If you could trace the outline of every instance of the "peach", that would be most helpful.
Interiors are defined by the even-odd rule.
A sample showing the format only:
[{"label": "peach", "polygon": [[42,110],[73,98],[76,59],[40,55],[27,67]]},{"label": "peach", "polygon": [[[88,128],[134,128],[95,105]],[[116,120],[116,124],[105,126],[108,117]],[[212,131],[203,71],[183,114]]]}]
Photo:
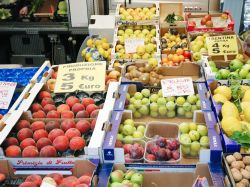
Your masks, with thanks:
[{"label": "peach", "polygon": [[24,128],[22,129],[18,132],[17,137],[19,141],[22,141],[27,138],[32,138],[33,137],[33,133],[31,129],[27,128]]},{"label": "peach", "polygon": [[37,187],[36,183],[30,182],[23,182],[23,183],[18,186],[20,187]]},{"label": "peach", "polygon": [[91,123],[91,130],[94,130],[96,123],[96,119],[93,119]]},{"label": "peach", "polygon": [[44,112],[47,113],[50,111],[55,110],[57,109],[55,105],[51,104],[46,104],[44,107]]},{"label": "peach", "polygon": [[55,87],[56,79],[49,79],[46,84],[46,85],[48,89],[48,90],[53,92]]},{"label": "peach", "polygon": [[41,91],[38,95],[38,98],[41,100],[45,98],[52,98],[51,94],[49,92],[45,91]]},{"label": "peach", "polygon": [[69,129],[71,128],[75,128],[75,123],[73,119],[66,119],[62,121],[61,125],[61,129],[65,132]]},{"label": "peach", "polygon": [[48,137],[52,142],[53,142],[56,137],[64,135],[64,131],[60,129],[53,129],[53,130],[49,132]]},{"label": "peach", "polygon": [[70,141],[69,145],[70,149],[74,151],[83,149],[85,146],[85,140],[81,137],[73,137]]},{"label": "peach", "polygon": [[83,120],[79,120],[76,124],[76,128],[83,134],[83,133],[87,133],[91,128],[90,122],[88,120],[84,119]]},{"label": "peach", "polygon": [[63,175],[62,175],[58,173],[52,173],[48,175],[45,177],[49,177],[53,179],[57,184],[57,185],[61,184],[61,183],[63,179]]},{"label": "peach", "polygon": [[19,146],[15,145],[12,145],[8,147],[5,151],[6,157],[17,157],[21,156],[21,150]]},{"label": "peach", "polygon": [[83,111],[85,109],[84,105],[79,103],[75,103],[72,107],[72,113],[73,111],[76,115],[79,111]]},{"label": "peach", "polygon": [[57,110],[53,110],[48,112],[46,117],[49,118],[60,118],[60,112],[56,111]]},{"label": "peach", "polygon": [[82,183],[89,185],[91,182],[91,177],[86,175],[84,175],[79,178],[78,179],[78,180],[80,184],[84,184]]},{"label": "peach", "polygon": [[62,152],[63,152],[67,150],[69,146],[69,141],[67,137],[65,136],[59,136],[55,138],[53,142],[53,145],[57,151]]},{"label": "peach", "polygon": [[41,110],[38,111],[33,113],[32,116],[34,118],[45,118],[46,116],[45,112]]},{"label": "peach", "polygon": [[50,146],[52,145],[48,145],[44,147],[40,150],[40,157],[56,157],[57,156],[57,152],[55,148],[56,147]]},{"label": "peach", "polygon": [[91,115],[92,112],[100,108],[97,107],[99,106],[97,106],[94,104],[90,104],[86,107],[86,111]]},{"label": "peach", "polygon": [[40,110],[43,110],[43,108],[40,104],[36,103],[35,103],[31,105],[31,110],[32,112],[36,112]]},{"label": "peach", "polygon": [[97,118],[99,111],[99,109],[96,109],[98,110],[94,110],[90,115],[90,118]]},{"label": "peach", "polygon": [[71,96],[66,99],[66,103],[70,108],[76,103],[80,103],[80,101],[77,97],[73,96]]},{"label": "peach", "polygon": [[78,183],[79,185],[77,177],[73,176],[69,176],[69,177],[64,178],[61,184],[61,185],[64,184],[68,184],[68,187],[71,186],[73,187],[76,186]]},{"label": "peach", "polygon": [[42,138],[44,137],[47,138],[48,136],[48,132],[47,131],[43,129],[38,129],[40,130],[35,131],[33,135],[33,139],[36,141],[37,141]]},{"label": "peach", "polygon": [[36,144],[34,140],[35,139],[29,138],[24,139],[20,144],[20,146],[23,150],[25,147],[32,146],[36,146]]},{"label": "peach", "polygon": [[31,130],[34,131],[41,129],[44,129],[45,127],[45,123],[42,121],[36,121],[32,123],[31,126]]},{"label": "peach", "polygon": [[70,111],[70,107],[66,104],[62,104],[57,107],[57,111],[61,113],[61,112],[66,111]]},{"label": "peach", "polygon": [[82,103],[85,107],[85,109],[88,105],[92,104],[95,104],[94,99],[90,98],[83,98]]},{"label": "peach", "polygon": [[61,118],[67,119],[71,119],[74,118],[74,113],[71,111],[65,111],[61,112]]},{"label": "peach", "polygon": [[4,173],[0,173],[0,184],[4,182],[6,179],[6,175]]},{"label": "peach", "polygon": [[85,110],[81,111],[80,111],[76,114],[76,118],[89,118],[89,113]]},{"label": "peach", "polygon": [[40,186],[42,182],[42,177],[38,175],[33,174],[33,175],[28,176],[25,181],[26,182],[32,182],[36,184],[38,186]]},{"label": "peach", "polygon": [[5,148],[12,145],[19,145],[19,144],[18,140],[14,137],[8,137],[4,140],[3,144],[3,148],[4,146]]},{"label": "peach", "polygon": [[41,138],[37,141],[36,147],[37,145],[38,150],[40,150],[44,147],[48,145],[52,145],[52,144],[51,140],[45,137]]},{"label": "peach", "polygon": [[54,129],[60,128],[60,125],[58,121],[48,121],[46,124],[45,129],[48,133],[49,132]]},{"label": "peach", "polygon": [[15,130],[19,131],[20,130],[23,128],[30,128],[30,122],[26,120],[19,120],[15,126]]},{"label": "peach", "polygon": [[54,105],[55,104],[53,99],[51,98],[44,98],[43,100],[42,98],[41,105],[43,107],[47,105],[47,104],[51,104]]},{"label": "peach", "polygon": [[71,128],[67,130],[65,134],[66,138],[67,136],[69,140],[73,138],[74,137],[80,137],[81,136],[81,132],[77,129],[75,128]]},{"label": "peach", "polygon": [[22,157],[38,157],[39,155],[38,149],[34,146],[27,146],[29,147],[25,147],[22,153]]}]

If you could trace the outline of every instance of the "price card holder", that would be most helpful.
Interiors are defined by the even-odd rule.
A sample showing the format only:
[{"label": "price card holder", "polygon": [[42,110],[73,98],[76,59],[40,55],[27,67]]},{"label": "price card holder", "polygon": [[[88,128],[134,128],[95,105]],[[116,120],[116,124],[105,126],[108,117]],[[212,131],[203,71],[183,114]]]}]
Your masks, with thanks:
[{"label": "price card holder", "polygon": [[0,80],[0,109],[8,109],[13,96],[14,92],[16,88],[17,83],[13,82],[1,82]]},{"label": "price card holder", "polygon": [[144,39],[142,38],[127,38],[129,39],[125,39],[124,44],[125,42],[125,50],[126,54],[133,53],[135,53],[138,46],[144,46]]},{"label": "price card holder", "polygon": [[55,88],[54,92],[56,93],[60,93],[73,92],[79,90],[83,90],[87,92],[96,91],[104,91],[105,89],[105,84],[106,66],[106,62],[104,61],[99,61],[101,62],[82,63],[84,62],[76,63],[59,65],[58,74],[55,86]]},{"label": "price card holder", "polygon": [[176,96],[192,95],[195,94],[192,79],[191,77],[182,77],[184,78],[167,79],[161,80],[161,84],[163,95],[163,97]]}]

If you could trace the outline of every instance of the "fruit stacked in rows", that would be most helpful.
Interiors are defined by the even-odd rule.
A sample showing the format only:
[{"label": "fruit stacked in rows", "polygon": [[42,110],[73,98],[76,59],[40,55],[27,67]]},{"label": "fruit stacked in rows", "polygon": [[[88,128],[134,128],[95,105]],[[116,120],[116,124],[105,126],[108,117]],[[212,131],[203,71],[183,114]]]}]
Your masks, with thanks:
[{"label": "fruit stacked in rows", "polygon": [[133,170],[128,170],[125,172],[124,172],[121,170],[116,169],[116,170],[111,173],[109,182],[108,187],[141,187],[143,182],[143,176],[142,174],[137,172]]},{"label": "fruit stacked in rows", "polygon": [[62,177],[64,176],[58,173],[51,173],[53,174],[49,174],[43,178],[39,175],[33,174],[34,175],[29,175],[22,184],[19,185],[19,187],[40,187],[41,185],[46,186],[46,185],[62,187],[65,186],[71,187],[69,186],[80,187],[88,187],[91,183],[91,177],[87,175],[82,175],[82,176],[78,178],[74,176]]},{"label": "fruit stacked in rows", "polygon": [[107,39],[103,37],[104,38],[92,38],[88,39],[86,43],[87,47],[86,48],[82,50],[81,54],[83,58],[83,61],[89,62],[100,61],[111,61],[111,54],[112,46],[108,43]]},{"label": "fruit stacked in rows", "polygon": [[226,80],[230,78],[230,77],[236,79],[250,79],[250,60],[244,62],[244,57],[242,54],[238,54],[235,59],[230,62],[228,67],[225,68],[221,68],[219,71],[218,69],[213,61],[209,61],[209,64],[211,68],[212,72],[216,73],[215,74],[215,78],[218,80]]},{"label": "fruit stacked in rows", "polygon": [[191,53],[188,51],[184,51],[183,49],[179,48],[178,48],[175,53],[176,54],[162,54],[162,64],[168,66],[177,66],[184,62],[192,62],[190,61]]},{"label": "fruit stacked in rows", "polygon": [[119,12],[119,13],[121,20],[135,20],[133,21],[142,20],[151,20],[155,18],[156,14],[156,7],[152,7],[136,8],[128,8],[120,7]]},{"label": "fruit stacked in rows", "polygon": [[200,24],[201,22],[201,25],[208,27],[213,27],[213,23],[211,15],[207,14],[209,15],[206,15],[202,18]]},{"label": "fruit stacked in rows", "polygon": [[179,124],[179,129],[181,133],[180,138],[181,147],[182,153],[184,156],[191,156],[195,157],[199,155],[200,149],[205,149],[209,148],[209,145],[208,130],[206,126],[207,125],[197,125],[197,124],[193,122],[189,123],[184,123],[186,122]]},{"label": "fruit stacked in rows", "polygon": [[180,159],[180,154],[179,150],[180,146],[179,141],[176,139],[166,138],[160,137],[156,137],[153,141],[149,141],[146,145],[146,151],[145,160],[149,162],[156,161],[176,161]]},{"label": "fruit stacked in rows", "polygon": [[190,95],[186,97],[175,97],[173,96],[164,98],[162,94],[162,90],[159,90],[158,93],[150,93],[150,90],[144,88],[141,92],[137,92],[133,95],[127,94],[127,100],[128,106],[127,104],[126,109],[130,110],[133,112],[133,116],[136,118],[141,118],[141,117],[150,115],[152,117],[156,117],[154,118],[160,117],[173,118],[177,115],[181,117],[192,118],[193,114],[194,111],[200,109],[200,104],[199,95]]},{"label": "fruit stacked in rows", "polygon": [[117,139],[118,141],[122,141],[126,143],[129,143],[136,139],[137,140],[144,138],[145,126],[146,125],[137,123],[135,124],[134,120],[130,119],[125,119],[119,126],[119,131],[117,135]]},{"label": "fruit stacked in rows", "polygon": [[67,154],[74,155],[74,153],[78,153],[81,152],[87,143],[89,137],[95,126],[95,120],[91,121],[85,119],[79,120],[77,122],[72,119],[65,119],[61,121],[61,123],[57,120],[50,120],[45,123],[44,121],[35,121],[31,123],[24,119],[18,121],[13,130],[3,143],[3,147],[5,152],[6,157],[49,157],[66,156]]}]

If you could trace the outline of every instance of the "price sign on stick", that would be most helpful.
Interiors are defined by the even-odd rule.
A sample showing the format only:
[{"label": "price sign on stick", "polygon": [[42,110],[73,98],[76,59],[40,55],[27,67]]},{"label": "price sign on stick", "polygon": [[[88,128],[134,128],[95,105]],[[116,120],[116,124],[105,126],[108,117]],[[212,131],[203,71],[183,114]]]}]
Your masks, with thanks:
[{"label": "price sign on stick", "polygon": [[207,47],[208,51],[208,55],[211,56],[227,55],[231,55],[238,54],[238,47],[236,35],[222,35],[220,36],[215,36],[207,37],[206,40]]},{"label": "price sign on stick", "polygon": [[83,62],[77,63],[59,65],[58,73],[54,92],[57,93],[73,92],[77,90],[92,91],[104,91],[105,89],[105,82],[106,66],[106,62],[104,61],[99,61],[101,62],[81,63]]},{"label": "price sign on stick", "polygon": [[11,82],[0,82],[0,109],[8,109],[10,103],[14,93],[17,83]]},{"label": "price sign on stick", "polygon": [[125,46],[125,50],[126,54],[133,53],[135,53],[138,46],[144,46],[144,39],[142,38],[128,38],[127,40],[126,38],[124,42]]},{"label": "price sign on stick", "polygon": [[167,79],[161,80],[161,84],[163,95],[163,97],[175,96],[179,96],[190,95],[194,94],[194,89],[192,79],[191,77],[185,77],[183,78]]}]

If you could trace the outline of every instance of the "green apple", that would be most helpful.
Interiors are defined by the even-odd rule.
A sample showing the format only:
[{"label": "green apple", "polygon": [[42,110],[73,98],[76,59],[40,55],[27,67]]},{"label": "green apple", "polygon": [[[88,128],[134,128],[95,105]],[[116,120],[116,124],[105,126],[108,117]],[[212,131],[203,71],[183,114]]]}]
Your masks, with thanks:
[{"label": "green apple", "polygon": [[158,92],[158,96],[161,97],[163,97],[162,89],[161,88]]},{"label": "green apple", "polygon": [[136,49],[136,53],[141,56],[144,55],[145,51],[145,46],[138,46]]},{"label": "green apple", "polygon": [[139,131],[135,131],[133,134],[133,137],[136,138],[142,138],[144,134],[143,133]]},{"label": "green apple", "polygon": [[200,147],[201,147],[199,142],[197,141],[193,141],[191,144],[190,149],[191,147],[191,152],[199,152],[200,151]]},{"label": "green apple", "polygon": [[144,97],[149,98],[150,96],[150,90],[148,89],[143,89],[141,92],[143,96]]},{"label": "green apple", "polygon": [[189,124],[185,122],[184,122],[179,125],[179,129],[181,133],[189,133]]},{"label": "green apple", "polygon": [[146,105],[142,105],[139,109],[138,111],[143,115],[148,115],[149,113],[149,107]]},{"label": "green apple", "polygon": [[197,62],[200,61],[202,57],[200,53],[199,52],[195,52],[193,55],[194,62],[195,61]]},{"label": "green apple", "polygon": [[136,107],[135,109],[134,105],[130,104],[131,105],[128,105],[127,109],[132,111],[133,114],[136,110]]},{"label": "green apple", "polygon": [[223,79],[227,79],[230,73],[231,72],[227,69],[221,69],[217,72],[219,72],[222,78]]},{"label": "green apple", "polygon": [[190,122],[189,125],[189,129],[191,130],[195,130],[196,131],[197,130],[197,126],[196,123],[192,122]]},{"label": "green apple", "polygon": [[172,101],[168,101],[166,104],[167,109],[170,111],[174,111],[175,109],[175,103]]},{"label": "green apple", "polygon": [[187,98],[187,102],[191,104],[195,104],[197,101],[197,97],[194,95],[189,95]]},{"label": "green apple", "polygon": [[150,116],[154,118],[158,117],[158,112],[154,111],[150,111]]},{"label": "green apple", "polygon": [[200,136],[207,136],[208,132],[208,130],[206,126],[202,125],[197,125],[197,131],[199,132]]},{"label": "green apple", "polygon": [[166,106],[159,106],[158,111],[161,116],[165,116],[167,114],[167,110]]},{"label": "green apple", "polygon": [[241,69],[239,73],[239,74],[241,78],[241,79],[245,79],[248,73],[248,70],[246,69]]},{"label": "green apple", "polygon": [[189,134],[181,134],[180,137],[180,142],[181,144],[186,146],[190,146],[191,141],[192,142],[190,137]]},{"label": "green apple", "polygon": [[126,29],[124,34],[128,34],[129,35],[133,34],[133,30],[128,28],[129,29]]},{"label": "green apple", "polygon": [[133,103],[135,108],[138,109],[142,106],[142,101],[140,100],[135,100],[134,103]]},{"label": "green apple", "polygon": [[121,134],[117,134],[117,140],[118,140],[122,141],[123,139],[123,135]]},{"label": "green apple", "polygon": [[149,105],[150,104],[150,100],[147,98],[143,98],[142,100],[142,104],[145,105]]},{"label": "green apple", "polygon": [[142,115],[139,111],[135,111],[133,114],[134,117],[137,118],[141,118],[142,116]]},{"label": "green apple", "polygon": [[157,99],[157,104],[160,105],[164,105],[165,107],[166,103],[166,102],[165,98],[162,97]]},{"label": "green apple", "polygon": [[158,62],[156,58],[149,58],[148,60],[148,64],[152,66],[153,67],[157,67],[158,66]]},{"label": "green apple", "polygon": [[181,148],[182,154],[187,155],[191,154],[190,153],[190,147],[188,146],[181,146]]},{"label": "green apple", "polygon": [[185,112],[185,118],[192,118],[193,116],[193,112],[189,111],[187,112]]},{"label": "green apple", "polygon": [[168,96],[170,97],[166,97],[166,101],[169,102],[170,101],[175,102],[175,99],[177,99],[173,96]]},{"label": "green apple", "polygon": [[124,120],[123,124],[125,125],[129,125],[134,127],[134,120],[132,119],[128,119]]},{"label": "green apple", "polygon": [[114,183],[116,182],[121,183],[123,181],[123,177],[124,177],[123,173],[119,172],[121,171],[116,170],[112,172],[110,176],[111,182]]},{"label": "green apple", "polygon": [[123,140],[124,143],[127,144],[132,144],[133,142],[133,137],[130,135],[126,136],[125,137]]},{"label": "green apple", "polygon": [[143,133],[144,135],[145,130],[145,126],[144,125],[140,125],[137,127],[137,131],[139,131]]},{"label": "green apple", "polygon": [[158,98],[159,98],[158,94],[152,94],[150,97],[150,101],[153,102],[157,102]]},{"label": "green apple", "polygon": [[143,94],[139,92],[137,92],[134,94],[134,98],[137,100],[142,100],[143,96]]},{"label": "green apple", "polygon": [[244,56],[241,54],[237,54],[236,57],[236,59],[241,60],[239,61],[244,61]]},{"label": "green apple", "polygon": [[168,111],[167,113],[167,117],[170,118],[172,118],[176,116],[176,112],[174,111]]},{"label": "green apple", "polygon": [[200,139],[200,135],[197,131],[193,130],[190,130],[189,135],[192,141],[198,141]]},{"label": "green apple", "polygon": [[209,137],[207,136],[203,136],[200,138],[200,142],[201,146],[206,147],[208,147],[209,143]]},{"label": "green apple", "polygon": [[182,106],[185,102],[185,98],[183,97],[177,97],[176,102],[177,105]]},{"label": "green apple", "polygon": [[186,112],[191,111],[191,104],[187,102],[186,101],[183,105],[183,108]]},{"label": "green apple", "polygon": [[129,103],[132,104],[133,104],[136,99],[133,97],[131,99],[130,97]]},{"label": "green apple", "polygon": [[125,135],[132,135],[134,133],[134,129],[133,126],[129,125],[124,125],[122,133]]},{"label": "green apple", "polygon": [[123,36],[125,34],[124,30],[118,30],[118,34],[117,32],[118,36]]},{"label": "green apple", "polygon": [[183,107],[177,107],[177,115],[180,116],[184,116],[185,114],[185,109],[184,111]]},{"label": "green apple", "polygon": [[131,179],[130,179],[132,183],[136,183],[140,185],[141,185],[143,181],[143,177],[141,173],[136,173],[132,175]]},{"label": "green apple", "polygon": [[122,124],[120,124],[119,127],[119,133],[122,133],[123,131],[123,129],[124,125]]},{"label": "green apple", "polygon": [[157,103],[154,102],[150,104],[150,111],[153,112],[157,112],[158,111],[158,107]]}]

